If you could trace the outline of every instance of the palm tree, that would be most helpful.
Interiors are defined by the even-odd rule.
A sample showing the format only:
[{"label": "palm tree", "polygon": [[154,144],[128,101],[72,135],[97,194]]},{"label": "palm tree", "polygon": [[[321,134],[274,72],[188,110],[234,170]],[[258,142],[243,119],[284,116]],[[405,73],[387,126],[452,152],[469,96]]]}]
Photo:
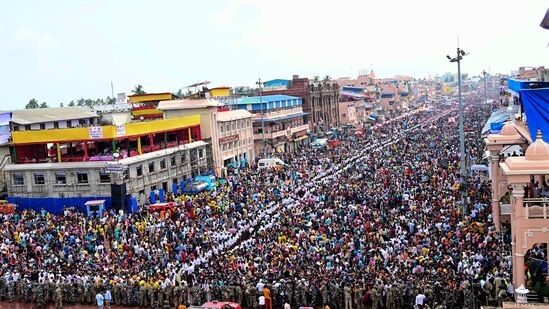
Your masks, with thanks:
[{"label": "palm tree", "polygon": [[326,75],[323,80],[325,83],[331,80],[331,77],[328,75]]},{"label": "palm tree", "polygon": [[139,95],[147,93],[143,90],[143,86],[139,84],[135,86],[134,90],[132,90],[132,93]]},{"label": "palm tree", "polygon": [[49,108],[48,104],[46,102],[42,102],[39,107],[40,108]]},{"label": "palm tree", "polygon": [[37,100],[33,98],[34,99],[32,99],[25,105],[25,109],[36,109],[40,107]]},{"label": "palm tree", "polygon": [[314,82],[319,82],[320,81],[320,77],[318,76],[314,76],[313,79]]}]

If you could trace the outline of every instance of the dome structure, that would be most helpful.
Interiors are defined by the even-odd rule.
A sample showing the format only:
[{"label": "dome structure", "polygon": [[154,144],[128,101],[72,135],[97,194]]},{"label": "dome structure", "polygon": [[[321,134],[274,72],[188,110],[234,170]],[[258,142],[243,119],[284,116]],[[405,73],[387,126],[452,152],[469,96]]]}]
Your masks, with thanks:
[{"label": "dome structure", "polygon": [[508,136],[513,135],[519,135],[519,133],[514,124],[510,122],[507,122],[502,128],[500,134],[500,135],[504,135]]},{"label": "dome structure", "polygon": [[543,141],[541,132],[539,129],[537,135],[535,142],[533,143],[527,148],[525,156],[526,160],[536,161],[549,160],[549,144]]}]

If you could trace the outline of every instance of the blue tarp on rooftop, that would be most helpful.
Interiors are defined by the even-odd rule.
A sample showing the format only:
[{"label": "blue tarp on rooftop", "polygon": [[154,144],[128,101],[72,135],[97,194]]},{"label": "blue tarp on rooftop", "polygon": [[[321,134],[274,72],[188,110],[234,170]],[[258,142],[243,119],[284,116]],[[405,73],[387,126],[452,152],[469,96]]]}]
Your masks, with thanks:
[{"label": "blue tarp on rooftop", "polygon": [[509,118],[509,114],[506,108],[504,108],[493,111],[491,115],[488,119],[485,125],[482,130],[481,134],[485,134],[489,132],[490,132],[492,123],[493,124],[502,124]]},{"label": "blue tarp on rooftop", "polygon": [[519,94],[521,90],[530,89],[534,86],[536,88],[549,88],[549,82],[531,81],[518,80],[512,79],[508,79],[508,91],[515,95],[515,96],[519,96]]},{"label": "blue tarp on rooftop", "polygon": [[545,142],[549,142],[549,88],[543,88],[539,89],[520,90],[521,99],[523,103],[525,111],[531,138],[534,142],[538,130],[541,130],[543,139]]}]

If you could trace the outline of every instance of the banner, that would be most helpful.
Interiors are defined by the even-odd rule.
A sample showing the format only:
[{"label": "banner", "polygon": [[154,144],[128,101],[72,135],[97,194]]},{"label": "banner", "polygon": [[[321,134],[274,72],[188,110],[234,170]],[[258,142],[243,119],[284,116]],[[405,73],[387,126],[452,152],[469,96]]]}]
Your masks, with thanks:
[{"label": "banner", "polygon": [[102,139],[103,137],[103,132],[102,127],[89,127],[89,138],[92,139]]},{"label": "banner", "polygon": [[116,135],[117,137],[124,136],[125,136],[125,125],[123,124],[121,125],[117,125],[116,128]]}]

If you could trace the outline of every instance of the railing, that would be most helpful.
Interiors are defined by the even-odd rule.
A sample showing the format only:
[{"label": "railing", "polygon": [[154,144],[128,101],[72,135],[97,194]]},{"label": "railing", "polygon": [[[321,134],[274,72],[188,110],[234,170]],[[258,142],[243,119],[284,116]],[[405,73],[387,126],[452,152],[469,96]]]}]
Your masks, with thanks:
[{"label": "railing", "polygon": [[549,198],[525,198],[523,201],[524,208],[526,218],[531,219],[548,219],[548,213],[547,208],[549,205]]}]

